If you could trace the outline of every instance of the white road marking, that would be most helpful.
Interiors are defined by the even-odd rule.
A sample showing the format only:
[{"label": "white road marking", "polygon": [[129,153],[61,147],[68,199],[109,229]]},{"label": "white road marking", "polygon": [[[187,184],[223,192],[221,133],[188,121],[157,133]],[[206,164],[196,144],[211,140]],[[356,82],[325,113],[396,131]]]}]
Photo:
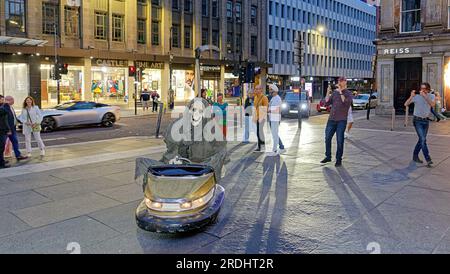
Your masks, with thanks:
[{"label": "white road marking", "polygon": [[32,164],[20,166],[2,170],[2,174],[1,177],[4,178],[27,174],[47,171],[64,168],[76,166],[92,164],[96,163],[109,161],[136,157],[146,155],[160,153],[166,151],[166,146],[159,146],[157,147],[131,150],[127,151],[100,154],[80,157],[70,159],[53,161],[49,162]]}]

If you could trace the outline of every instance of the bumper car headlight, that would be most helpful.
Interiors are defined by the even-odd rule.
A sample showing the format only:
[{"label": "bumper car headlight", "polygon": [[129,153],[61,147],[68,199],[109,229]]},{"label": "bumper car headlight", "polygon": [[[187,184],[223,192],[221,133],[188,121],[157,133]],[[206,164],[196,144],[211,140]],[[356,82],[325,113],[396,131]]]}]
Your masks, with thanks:
[{"label": "bumper car headlight", "polygon": [[285,103],[282,104],[282,109],[287,109],[288,107],[289,106]]},{"label": "bumper car headlight", "polygon": [[176,203],[164,202],[158,202],[152,201],[146,197],[145,203],[148,208],[155,211],[168,212],[180,212],[184,211],[193,210],[200,208],[206,205],[214,196],[215,190],[215,186],[204,196],[191,202]]}]

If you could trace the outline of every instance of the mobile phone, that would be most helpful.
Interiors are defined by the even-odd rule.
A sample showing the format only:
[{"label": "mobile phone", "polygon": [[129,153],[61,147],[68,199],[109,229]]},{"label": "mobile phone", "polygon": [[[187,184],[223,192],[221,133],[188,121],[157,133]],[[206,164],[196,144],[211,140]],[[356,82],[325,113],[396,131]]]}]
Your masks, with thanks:
[{"label": "mobile phone", "polygon": [[415,93],[416,95],[420,95],[420,91],[417,91],[416,89]]}]

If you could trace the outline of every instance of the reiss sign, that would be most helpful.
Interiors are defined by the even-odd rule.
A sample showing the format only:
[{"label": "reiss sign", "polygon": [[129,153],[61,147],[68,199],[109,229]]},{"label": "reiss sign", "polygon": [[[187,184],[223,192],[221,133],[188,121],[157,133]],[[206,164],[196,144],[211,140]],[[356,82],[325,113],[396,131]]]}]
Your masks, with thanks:
[{"label": "reiss sign", "polygon": [[411,52],[410,48],[396,48],[392,49],[384,49],[383,54],[386,55],[404,54],[409,54]]}]

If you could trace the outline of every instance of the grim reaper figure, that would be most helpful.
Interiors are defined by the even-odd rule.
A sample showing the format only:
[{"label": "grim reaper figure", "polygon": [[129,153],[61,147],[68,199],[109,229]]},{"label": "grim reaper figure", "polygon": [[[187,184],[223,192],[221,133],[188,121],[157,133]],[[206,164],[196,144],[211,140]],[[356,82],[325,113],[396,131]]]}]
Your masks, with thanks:
[{"label": "grim reaper figure", "polygon": [[192,164],[198,164],[212,167],[215,172],[217,180],[221,179],[223,166],[228,160],[226,145],[226,141],[212,116],[213,116],[212,110],[208,102],[202,98],[195,98],[189,103],[187,108],[182,117],[172,122],[168,127],[164,136],[164,140],[167,150],[160,161],[144,158],[138,158],[136,161],[136,170],[135,175],[136,179],[146,174],[149,167],[162,164],[177,165],[183,164],[185,159],[189,160]]},{"label": "grim reaper figure", "polygon": [[217,128],[215,121],[212,117],[212,111],[207,101],[201,98],[195,98],[189,105],[182,118],[175,121],[167,128],[165,135],[167,150],[160,161],[143,158],[137,159],[136,168],[136,179],[143,177],[144,199],[136,210],[136,222],[139,227],[148,231],[164,233],[179,233],[199,229],[216,221],[221,207],[223,203],[225,190],[221,185],[217,184],[221,177],[223,166],[227,159],[226,143],[223,139],[222,131]]}]

